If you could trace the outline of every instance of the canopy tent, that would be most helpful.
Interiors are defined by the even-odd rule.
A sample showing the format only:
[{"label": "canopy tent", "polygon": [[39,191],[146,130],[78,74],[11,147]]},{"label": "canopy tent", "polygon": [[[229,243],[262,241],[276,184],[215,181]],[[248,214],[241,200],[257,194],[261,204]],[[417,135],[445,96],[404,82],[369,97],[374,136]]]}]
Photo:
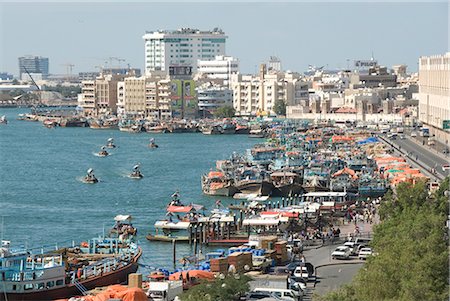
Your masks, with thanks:
[{"label": "canopy tent", "polygon": [[194,210],[194,207],[192,206],[181,206],[171,205],[167,207],[167,212],[174,213],[188,213]]},{"label": "canopy tent", "polygon": [[169,280],[180,280],[180,278],[184,280],[187,280],[188,276],[200,279],[210,280],[214,280],[215,278],[213,273],[207,271],[201,270],[189,270],[187,271],[177,272],[172,274],[169,276]]},{"label": "canopy tent", "polygon": [[117,215],[114,219],[115,221],[122,222],[128,221],[129,222],[131,221],[132,217],[131,215]]}]

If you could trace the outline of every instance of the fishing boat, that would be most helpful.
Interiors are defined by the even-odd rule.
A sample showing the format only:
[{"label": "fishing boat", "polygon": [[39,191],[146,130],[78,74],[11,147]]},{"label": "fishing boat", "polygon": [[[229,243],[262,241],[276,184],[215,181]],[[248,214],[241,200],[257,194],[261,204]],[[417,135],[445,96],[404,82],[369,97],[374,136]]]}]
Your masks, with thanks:
[{"label": "fishing boat", "polygon": [[113,227],[110,229],[109,233],[109,237],[116,238],[118,238],[120,241],[133,242],[135,241],[137,233],[137,229],[133,226],[132,221],[132,216],[130,215],[117,215],[114,219],[115,222]]},{"label": "fishing boat", "polygon": [[303,192],[303,188],[300,182],[300,178],[298,174],[292,172],[286,171],[279,171],[271,173],[271,178],[273,182],[274,188],[272,195],[273,196],[286,197],[290,196],[299,195]]},{"label": "fishing boat", "polygon": [[95,176],[91,167],[89,170],[88,168],[87,175],[83,178],[83,182],[86,183],[90,184],[97,183],[98,181],[98,180]]},{"label": "fishing boat", "polygon": [[117,146],[114,144],[114,140],[113,138],[109,138],[107,141],[106,147],[109,148],[114,148]]},{"label": "fishing boat", "polygon": [[5,115],[2,115],[0,118],[0,124],[7,124],[8,122]]},{"label": "fishing boat", "polygon": [[232,123],[229,121],[225,121],[223,125],[222,126],[222,134],[235,134],[236,130],[236,125]]},{"label": "fishing boat", "polygon": [[50,119],[46,119],[43,121],[43,125],[48,128],[53,128],[58,125],[58,122],[56,120]]},{"label": "fishing boat", "polygon": [[213,135],[222,134],[222,127],[219,125],[205,125],[207,126],[203,126],[201,130],[202,134],[207,135]]},{"label": "fishing boat", "polygon": [[88,122],[83,118],[73,117],[75,118],[62,118],[60,124],[61,127],[85,127],[89,126]]},{"label": "fishing boat", "polygon": [[135,179],[139,179],[143,178],[143,174],[140,171],[140,166],[141,165],[137,164],[133,167],[133,170],[131,174],[129,176],[130,178]]},{"label": "fishing boat", "polygon": [[223,172],[217,171],[211,171],[206,175],[202,175],[202,189],[203,193],[208,195],[223,196],[233,196],[238,190],[233,184],[233,180],[226,178]]},{"label": "fishing boat", "polygon": [[101,149],[101,150],[98,154],[98,156],[103,157],[105,157],[109,155],[109,154],[106,150],[106,146],[102,146]]},{"label": "fishing boat", "polygon": [[89,122],[89,127],[92,129],[117,129],[119,126],[119,122],[117,118],[110,118],[108,119],[91,119]]},{"label": "fishing boat", "polygon": [[142,253],[142,249],[134,243],[127,243],[114,238],[99,237],[85,242],[56,250],[54,245],[50,248],[26,249],[14,249],[10,247],[10,243],[3,241],[0,250],[0,301],[50,300],[61,299],[83,294],[92,289],[114,284],[126,283],[129,274],[138,271],[138,261]]},{"label": "fishing boat", "polygon": [[252,138],[263,138],[265,137],[264,132],[262,129],[253,129],[249,131],[249,137]]},{"label": "fishing boat", "polygon": [[247,134],[245,135],[249,134],[250,130],[247,126],[238,124],[237,126],[236,124],[235,134]]}]

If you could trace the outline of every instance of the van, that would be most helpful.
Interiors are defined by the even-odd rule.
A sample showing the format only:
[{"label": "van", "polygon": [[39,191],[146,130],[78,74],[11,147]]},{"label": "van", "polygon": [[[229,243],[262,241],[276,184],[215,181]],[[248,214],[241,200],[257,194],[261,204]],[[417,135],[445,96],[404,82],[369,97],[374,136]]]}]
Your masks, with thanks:
[{"label": "van", "polygon": [[257,292],[269,292],[276,296],[285,300],[299,301],[302,299],[299,293],[295,292],[294,290],[288,289],[268,288],[256,288],[252,291]]}]

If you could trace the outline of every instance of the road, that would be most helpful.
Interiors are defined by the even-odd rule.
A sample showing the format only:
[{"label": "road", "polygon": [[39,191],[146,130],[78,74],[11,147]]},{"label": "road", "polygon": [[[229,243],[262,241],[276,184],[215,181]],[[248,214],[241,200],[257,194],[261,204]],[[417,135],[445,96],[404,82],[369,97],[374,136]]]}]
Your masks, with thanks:
[{"label": "road", "polygon": [[[450,171],[443,171],[442,166],[448,163],[448,160],[444,159],[442,156],[438,155],[427,147],[413,141],[408,136],[404,139],[397,138],[396,140],[388,140],[389,142],[394,143],[394,145],[400,146],[400,150],[404,153],[412,153],[412,158],[428,168],[428,170],[431,168],[436,168],[436,172],[442,177],[448,176]],[[417,160],[415,159],[417,155]]]}]

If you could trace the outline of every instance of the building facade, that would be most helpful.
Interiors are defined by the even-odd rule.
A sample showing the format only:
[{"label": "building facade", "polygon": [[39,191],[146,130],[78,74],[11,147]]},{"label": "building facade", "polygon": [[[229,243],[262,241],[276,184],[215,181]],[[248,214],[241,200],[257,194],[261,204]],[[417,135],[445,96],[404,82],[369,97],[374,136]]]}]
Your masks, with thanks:
[{"label": "building facade", "polygon": [[27,71],[32,74],[41,74],[42,78],[43,79],[47,78],[49,74],[49,59],[44,57],[36,56],[25,56],[18,58],[19,68],[19,72],[20,78],[24,80],[24,79],[28,77]]},{"label": "building facade", "polygon": [[226,82],[231,78],[231,74],[235,74],[239,72],[239,61],[235,58],[228,56],[218,55],[220,56],[215,56],[214,60],[197,60],[197,72],[202,76],[209,79],[217,79],[222,80]]},{"label": "building facade", "polygon": [[231,78],[231,87],[233,91],[233,106],[236,111],[236,115],[241,116],[275,115],[274,109],[277,102],[282,101],[287,105],[295,105],[299,104],[303,101],[307,101],[309,96],[308,91],[308,83],[303,81],[298,73],[268,72],[265,64],[261,64],[259,76],[235,74]]},{"label": "building facade", "polygon": [[200,112],[200,115],[205,117],[208,115],[212,115],[218,108],[228,106],[233,106],[233,92],[231,89],[218,85],[214,85],[207,83],[197,88],[198,108]]},{"label": "building facade", "polygon": [[437,139],[444,143],[449,144],[450,136],[450,51],[443,55],[425,56],[419,58],[419,120],[430,127],[430,132],[435,135]]},{"label": "building facade", "polygon": [[197,64],[197,60],[212,60],[218,55],[225,55],[225,45],[227,37],[223,31],[217,28],[211,31],[201,31],[197,29],[184,28],[174,31],[157,31],[147,32],[143,37],[145,44],[145,75],[153,71],[165,71],[167,74],[170,66],[191,66],[196,72]]}]

